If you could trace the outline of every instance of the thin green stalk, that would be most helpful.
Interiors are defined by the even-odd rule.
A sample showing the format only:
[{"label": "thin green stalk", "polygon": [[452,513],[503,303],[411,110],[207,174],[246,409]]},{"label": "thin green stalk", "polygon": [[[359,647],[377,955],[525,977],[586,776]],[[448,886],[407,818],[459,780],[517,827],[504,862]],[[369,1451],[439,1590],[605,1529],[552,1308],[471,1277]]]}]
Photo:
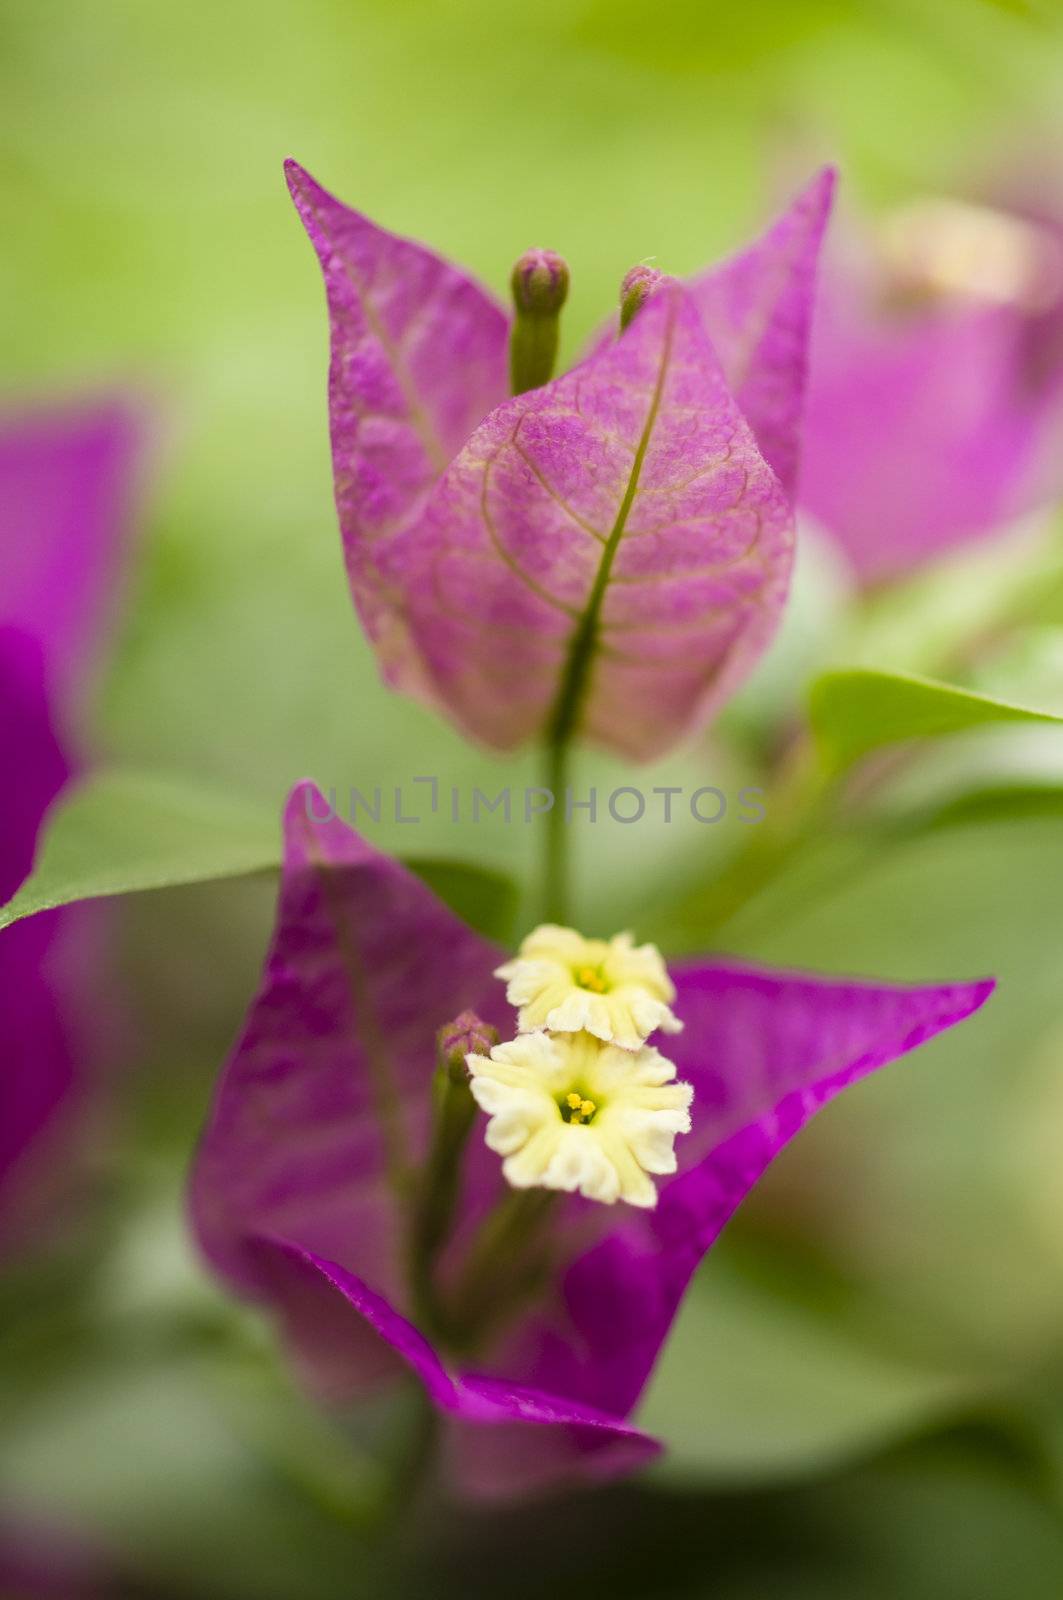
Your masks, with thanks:
[{"label": "thin green stalk", "polygon": [[577,730],[600,641],[601,614],[613,566],[638,489],[642,469],[656,422],[671,354],[674,323],[674,310],[665,334],[655,388],[632,465],[629,481],[604,548],[586,606],[573,634],[550,721],[548,739],[548,785],[555,799],[548,816],[544,873],[544,896],[548,921],[567,921],[566,867],[567,823],[563,807],[569,748]]},{"label": "thin green stalk", "polygon": [[512,1190],[486,1219],[472,1244],[454,1295],[454,1319],[449,1332],[457,1348],[471,1349],[541,1287],[546,1276],[550,1250],[550,1236],[545,1230],[561,1196],[551,1189]]},{"label": "thin green stalk", "polygon": [[462,1155],[475,1118],[476,1106],[466,1083],[453,1082],[444,1066],[437,1069],[434,1087],[434,1112],[432,1137],[422,1176],[413,1200],[410,1219],[409,1266],[411,1289],[419,1325],[432,1336],[445,1337],[446,1318],[435,1280],[435,1263],[449,1237],[460,1192]]},{"label": "thin green stalk", "polygon": [[547,750],[546,786],[553,796],[553,804],[544,820],[545,829],[543,867],[543,917],[545,921],[565,924],[569,918],[569,825],[567,819],[566,791],[568,784],[568,765],[571,746],[567,739],[551,740]]},{"label": "thin green stalk", "polygon": [[714,936],[767,887],[805,846],[821,835],[828,824],[835,795],[832,785],[827,781],[807,740],[794,747],[768,796],[768,816],[750,833],[744,846],[709,885],[700,886],[673,906],[672,917],[677,928],[689,922],[700,940]]},{"label": "thin green stalk", "polygon": [[423,1524],[438,1490],[440,1418],[422,1386],[415,1381],[410,1384],[411,1412],[399,1455],[392,1461],[370,1530],[370,1558],[381,1567],[380,1577],[394,1582],[396,1573],[409,1562],[418,1543],[418,1530]]},{"label": "thin green stalk", "polygon": [[412,1195],[408,1223],[408,1263],[411,1292],[418,1325],[432,1337],[446,1338],[447,1316],[436,1278],[437,1262],[449,1241],[461,1194],[463,1154],[476,1117],[476,1105],[471,1091],[467,1061],[469,1054],[486,1055],[498,1041],[498,1031],[467,1009],[437,1033],[437,1061],[432,1083],[433,1113],[429,1146],[419,1181]]}]

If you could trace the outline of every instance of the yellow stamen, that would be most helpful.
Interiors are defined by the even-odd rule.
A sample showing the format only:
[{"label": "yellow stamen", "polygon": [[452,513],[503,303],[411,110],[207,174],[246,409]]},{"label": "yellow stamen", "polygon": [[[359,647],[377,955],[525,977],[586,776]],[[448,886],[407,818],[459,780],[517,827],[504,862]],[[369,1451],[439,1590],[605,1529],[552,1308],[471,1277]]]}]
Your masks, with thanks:
[{"label": "yellow stamen", "polygon": [[654,1178],[676,1172],[674,1138],[689,1131],[692,1086],[676,1082],[674,1066],[649,1045],[632,1050],[598,1040],[586,1030],[559,1035],[535,1029],[492,1049],[490,1056],[469,1055],[470,1087],[474,1100],[489,1117],[485,1142],[503,1158],[503,1174],[514,1190],[541,1188],[576,1193],[608,1205],[619,1201],[650,1209],[658,1200]]},{"label": "yellow stamen", "polygon": [[637,1051],[658,1028],[675,1033],[682,1027],[670,1008],[676,992],[655,945],[635,946],[631,934],[619,934],[610,940],[585,938],[574,930],[547,923],[527,936],[516,958],[497,969],[496,975],[507,980],[507,1000],[519,1010],[518,1027],[521,1034],[543,1029],[552,1033],[576,1035],[585,1032],[605,1043],[614,1043],[627,1050]]},{"label": "yellow stamen", "polygon": [[597,1111],[597,1105],[595,1101],[585,1098],[578,1091],[572,1091],[566,1094],[561,1105],[563,1118],[571,1125],[580,1125],[591,1120]]}]

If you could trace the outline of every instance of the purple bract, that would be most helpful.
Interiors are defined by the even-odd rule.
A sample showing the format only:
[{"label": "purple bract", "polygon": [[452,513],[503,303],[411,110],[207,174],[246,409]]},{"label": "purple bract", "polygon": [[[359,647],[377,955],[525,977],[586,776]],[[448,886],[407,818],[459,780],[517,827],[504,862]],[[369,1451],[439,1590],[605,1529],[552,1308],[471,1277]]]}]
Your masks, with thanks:
[{"label": "purple bract", "polygon": [[1037,248],[1055,261],[1052,281],[1013,286],[1015,299],[994,301],[973,292],[931,293],[925,284],[898,282],[874,268],[839,262],[823,278],[813,343],[804,434],[800,502],[839,542],[862,583],[900,575],[1057,498],[1063,488],[1059,445],[1063,429],[1063,231],[1029,227],[1013,216],[941,202],[918,210],[916,234],[927,260],[917,257],[912,267],[929,272],[940,253],[950,270],[986,271],[1001,254],[995,230],[1002,229],[1012,272],[1021,265],[1023,248],[1034,256],[1027,269],[1037,277]]},{"label": "purple bract", "polygon": [[[576,1476],[619,1474],[651,1456],[658,1447],[628,1422],[695,1267],[780,1148],[839,1090],[977,1010],[991,991],[991,982],[918,988],[812,978],[715,960],[682,963],[672,969],[684,1031],[668,1041],[668,1053],[694,1091],[693,1130],[678,1142],[679,1171],[660,1182],[657,1208],[644,1212],[560,1195],[550,1216],[549,1279],[539,1294],[473,1350],[435,1349],[419,1328],[408,1276],[407,1196],[425,1159],[438,1028],[470,1009],[509,1037],[514,1021],[494,972],[504,953],[465,927],[405,867],[375,851],[337,819],[319,822],[324,802],[309,784],[290,797],[277,923],[262,983],[220,1085],[192,1179],[191,1210],[201,1247],[233,1289],[278,1311],[305,1377],[322,1397],[339,1404],[406,1371],[414,1374],[444,1418],[448,1472],[468,1493],[506,1494]],[[509,1196],[497,1158],[474,1134],[467,1145],[453,1233],[442,1266],[454,1279],[483,1223]]]},{"label": "purple bract", "polygon": [[507,399],[508,317],[484,288],[418,244],[392,236],[333,198],[294,162],[288,164],[289,187],[323,267],[331,321],[330,413],[336,498],[354,599],[390,683],[442,707],[467,734],[502,749],[539,737],[577,734],[638,760],[654,757],[713,712],[743,680],[776,628],[788,588],[793,544],[792,503],[816,258],[830,203],[834,176],[823,172],[757,245],[685,286],[662,276],[623,335],[600,335],[587,359],[562,377]]},{"label": "purple bract", "polygon": [[[128,410],[117,403],[19,417],[0,424],[0,498],[5,510],[5,540],[0,552],[0,763],[6,779],[0,789],[0,903],[10,898],[29,871],[44,813],[71,774],[70,731],[92,666],[96,643],[116,591],[131,507],[136,432]],[[37,915],[0,932],[0,1012],[4,1019],[4,1069],[0,1082],[0,1245],[21,1241],[51,1206],[55,1189],[67,1174],[67,1144],[82,1103],[89,1049],[82,1030],[87,996],[95,984],[94,913],[90,907]]]}]

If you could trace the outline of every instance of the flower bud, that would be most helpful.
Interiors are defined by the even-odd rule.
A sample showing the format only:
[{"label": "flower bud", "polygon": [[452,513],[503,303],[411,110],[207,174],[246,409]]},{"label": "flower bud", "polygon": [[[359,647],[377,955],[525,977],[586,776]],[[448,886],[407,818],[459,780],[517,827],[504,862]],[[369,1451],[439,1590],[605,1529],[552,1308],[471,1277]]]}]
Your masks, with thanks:
[{"label": "flower bud", "polygon": [[456,1019],[439,1030],[437,1036],[438,1057],[440,1066],[453,1083],[465,1083],[468,1078],[466,1059],[469,1054],[486,1055],[500,1041],[497,1030],[480,1019],[474,1011],[466,1010]]},{"label": "flower bud", "polygon": [[655,288],[664,281],[665,275],[658,270],[646,264],[639,264],[629,270],[622,281],[620,296],[620,323],[621,331],[625,330]]},{"label": "flower bud", "polygon": [[515,265],[510,279],[515,313],[510,342],[510,371],[512,393],[518,394],[545,384],[553,375],[558,346],[560,313],[567,297],[569,282],[568,267],[562,257],[550,250],[533,249],[526,252]]},{"label": "flower bud", "polygon": [[553,251],[537,248],[528,250],[515,264],[511,277],[511,285],[514,304],[518,315],[524,314],[557,316],[566,301],[569,285],[569,270],[563,258]]}]

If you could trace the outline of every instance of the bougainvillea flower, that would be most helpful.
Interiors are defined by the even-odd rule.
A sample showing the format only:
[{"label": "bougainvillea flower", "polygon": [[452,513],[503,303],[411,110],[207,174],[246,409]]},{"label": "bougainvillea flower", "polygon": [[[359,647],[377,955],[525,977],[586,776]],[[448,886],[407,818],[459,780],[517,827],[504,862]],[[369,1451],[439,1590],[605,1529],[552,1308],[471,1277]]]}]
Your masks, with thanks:
[{"label": "bougainvillea flower", "polygon": [[690,1131],[691,1084],[676,1082],[676,1066],[645,1042],[633,1050],[601,1042],[586,1032],[554,1034],[537,1029],[493,1048],[488,1055],[469,1054],[470,1090],[477,1105],[490,1116],[484,1136],[488,1147],[503,1158],[503,1177],[514,1189],[543,1188],[579,1194],[602,1203],[654,1207],[659,1202],[653,1176],[676,1172],[675,1138]]},{"label": "bougainvillea flower", "polygon": [[[70,746],[78,697],[89,677],[95,637],[113,600],[131,503],[134,427],[126,409],[110,405],[83,411],[42,414],[0,427],[0,498],[5,510],[5,537],[0,553],[0,762],[8,780],[0,788],[0,903],[10,898],[30,869],[43,814],[71,773]],[[0,1243],[9,1244],[32,1229],[64,1166],[65,1141],[76,1117],[90,1050],[81,1025],[94,978],[96,915],[92,907],[38,915],[0,932],[0,1010],[4,1023],[4,1069],[0,1077]]]},{"label": "bougainvillea flower", "polygon": [[658,949],[652,945],[635,946],[630,933],[622,933],[607,941],[586,939],[569,929],[547,924],[524,939],[516,958],[497,969],[496,976],[507,981],[507,1000],[520,1010],[519,1024],[522,1030],[544,1027],[554,1032],[585,1032],[628,1049],[639,1047],[657,1028],[676,1033],[682,1026],[670,1008],[676,994]]},{"label": "bougainvillea flower", "polygon": [[[669,1110],[673,1123],[629,1144],[644,1173],[657,1169],[655,1204],[625,1205],[621,1196],[511,1189],[481,1124],[464,1143],[448,1240],[438,1255],[436,1285],[450,1316],[417,1291],[409,1226],[422,1197],[421,1175],[432,1168],[436,1030],[458,1017],[445,1039],[512,1039],[516,1018],[495,975],[501,952],[460,923],[406,868],[376,852],[336,818],[319,823],[321,796],[307,784],[290,798],[277,921],[262,984],[220,1083],[192,1178],[191,1213],[204,1254],[234,1290],[276,1311],[307,1381],[322,1398],[338,1404],[411,1372],[441,1415],[448,1479],[470,1493],[505,1494],[574,1477],[624,1473],[658,1448],[629,1421],[692,1273],[734,1210],[786,1142],[839,1090],[977,1010],[993,987],[989,982],[918,988],[804,977],[715,960],[677,963],[675,1012],[686,1025],[664,1047],[685,1090]],[[552,1121],[590,1144],[617,1083],[627,1089],[647,1060],[583,1036],[582,1050],[609,1051],[612,1077],[572,1104],[582,1069],[577,1049],[551,1083],[557,1105]],[[670,1070],[649,1074],[648,1096],[677,1081]],[[521,1257],[522,1226],[535,1245]],[[566,1036],[529,1033],[547,1045]],[[535,1069],[522,1055],[515,1076]],[[589,1157],[606,1188],[605,1165]]]},{"label": "bougainvillea flower", "polygon": [[572,372],[509,397],[507,315],[485,289],[422,246],[389,234],[339,202],[291,161],[289,187],[323,267],[331,321],[330,419],[337,505],[354,599],[390,683],[444,708],[467,734],[500,748],[577,734],[638,760],[658,754],[719,706],[742,681],[773,633],[787,593],[792,557],[792,493],[815,263],[830,200],[832,175],[823,173],[758,245],[686,287],[662,276],[622,336],[605,338]]},{"label": "bougainvillea flower", "polygon": [[[1063,429],[1063,279],[1036,252],[1037,234],[1017,220],[969,207],[937,203],[916,210],[916,238],[901,235],[907,272],[841,267],[826,275],[816,321],[804,435],[800,502],[840,543],[860,580],[868,583],[906,571],[1048,502],[1063,490],[1057,445]],[[1007,252],[991,249],[1002,229]]]}]

